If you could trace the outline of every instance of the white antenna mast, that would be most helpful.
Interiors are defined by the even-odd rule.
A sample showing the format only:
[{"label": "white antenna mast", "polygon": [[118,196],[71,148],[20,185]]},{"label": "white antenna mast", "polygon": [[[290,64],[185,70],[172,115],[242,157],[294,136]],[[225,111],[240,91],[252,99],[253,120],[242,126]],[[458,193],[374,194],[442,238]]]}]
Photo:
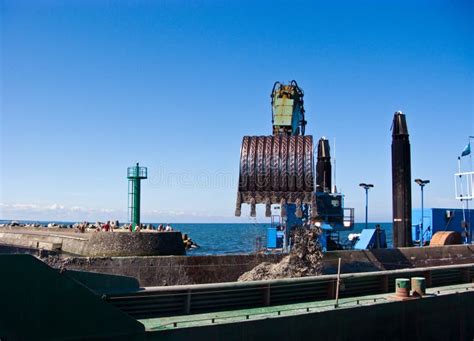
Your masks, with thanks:
[{"label": "white antenna mast", "polygon": [[[472,170],[472,154],[470,150],[470,146],[471,140],[474,137],[469,135],[468,144],[466,147],[469,157],[469,165],[470,171],[462,172],[461,162],[462,157],[467,155],[464,150],[462,155],[458,157],[458,173],[455,174],[455,187],[456,199],[460,200],[462,208],[463,220],[464,224],[468,225],[463,227],[469,227],[468,235],[471,242],[472,242],[472,238],[471,231],[472,233],[471,219],[469,207],[469,201],[474,199],[474,173]],[[466,220],[466,210],[469,216],[468,223]]]}]

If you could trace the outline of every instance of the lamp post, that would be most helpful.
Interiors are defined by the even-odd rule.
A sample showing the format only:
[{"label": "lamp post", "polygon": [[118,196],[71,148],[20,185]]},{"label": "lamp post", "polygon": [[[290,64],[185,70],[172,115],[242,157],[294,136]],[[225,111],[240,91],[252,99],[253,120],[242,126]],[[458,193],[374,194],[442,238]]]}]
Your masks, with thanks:
[{"label": "lamp post", "polygon": [[365,189],[366,198],[365,211],[365,227],[367,230],[368,226],[368,191],[369,189],[374,187],[374,185],[372,184],[361,183],[358,185]]},{"label": "lamp post", "polygon": [[423,245],[424,225],[423,227],[424,221],[424,201],[423,196],[424,198],[424,192],[423,190],[425,185],[431,182],[430,181],[430,180],[415,179],[414,181],[420,186],[421,190],[421,223],[420,242],[420,247],[424,246]]}]

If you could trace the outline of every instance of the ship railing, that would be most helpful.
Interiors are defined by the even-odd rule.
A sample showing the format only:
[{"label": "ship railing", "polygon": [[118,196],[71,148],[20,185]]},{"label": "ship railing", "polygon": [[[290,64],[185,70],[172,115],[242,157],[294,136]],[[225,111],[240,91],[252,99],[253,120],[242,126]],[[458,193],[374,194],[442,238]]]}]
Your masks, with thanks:
[{"label": "ship railing", "polygon": [[[109,294],[105,293],[104,298],[118,308],[136,318],[147,318],[204,313],[259,307],[328,300],[336,298],[337,275],[322,275],[320,276],[273,280],[173,286],[167,287],[151,287],[119,293]],[[339,298],[344,298],[395,292],[395,278],[425,277],[427,287],[435,287],[466,283],[471,283],[474,278],[474,264],[456,265],[402,269],[361,273],[340,274]],[[398,264],[384,264],[385,267],[396,266]]]}]

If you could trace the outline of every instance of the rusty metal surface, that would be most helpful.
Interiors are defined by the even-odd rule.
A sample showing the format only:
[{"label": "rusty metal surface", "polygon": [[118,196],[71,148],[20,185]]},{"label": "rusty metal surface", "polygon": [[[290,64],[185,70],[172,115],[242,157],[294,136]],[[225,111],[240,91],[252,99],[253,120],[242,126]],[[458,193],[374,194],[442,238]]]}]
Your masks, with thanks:
[{"label": "rusty metal surface", "polygon": [[435,233],[432,237],[430,242],[430,246],[438,246],[453,245],[457,245],[462,244],[462,240],[461,236],[458,232],[452,231],[440,231]]},{"label": "rusty metal surface", "polygon": [[[304,147],[304,152],[305,156],[304,163],[304,173],[305,183],[309,183],[313,184],[315,176],[314,171],[313,150],[313,143],[312,138],[310,139],[303,139]],[[313,191],[313,185],[310,190]],[[315,205],[311,207],[316,207]]]},{"label": "rusty metal surface", "polygon": [[251,204],[254,213],[253,205],[258,204],[280,204],[283,199],[288,203],[311,203],[311,197],[314,190],[314,167],[313,144],[312,136],[245,136],[242,142],[240,162],[240,169],[236,211],[236,215],[240,216],[240,207],[242,203]]}]

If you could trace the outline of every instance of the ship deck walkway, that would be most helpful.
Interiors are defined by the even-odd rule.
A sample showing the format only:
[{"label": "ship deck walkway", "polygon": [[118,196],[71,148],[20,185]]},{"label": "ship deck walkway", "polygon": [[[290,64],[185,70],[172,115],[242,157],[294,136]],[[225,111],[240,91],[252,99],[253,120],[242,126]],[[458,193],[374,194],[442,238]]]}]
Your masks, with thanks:
[{"label": "ship deck walkway", "polygon": [[[345,298],[339,299],[337,306],[334,299],[330,300],[281,305],[276,306],[246,309],[180,316],[172,316],[159,318],[141,319],[138,321],[144,324],[147,331],[152,331],[181,328],[185,328],[226,323],[244,322],[250,320],[257,320],[277,318],[293,315],[294,316],[311,313],[315,313],[341,309],[346,309],[383,304],[395,301],[393,298],[395,294],[391,293]],[[430,288],[426,290],[427,295],[421,299],[428,299],[432,297],[458,293],[474,292],[474,283],[463,284]]]}]

